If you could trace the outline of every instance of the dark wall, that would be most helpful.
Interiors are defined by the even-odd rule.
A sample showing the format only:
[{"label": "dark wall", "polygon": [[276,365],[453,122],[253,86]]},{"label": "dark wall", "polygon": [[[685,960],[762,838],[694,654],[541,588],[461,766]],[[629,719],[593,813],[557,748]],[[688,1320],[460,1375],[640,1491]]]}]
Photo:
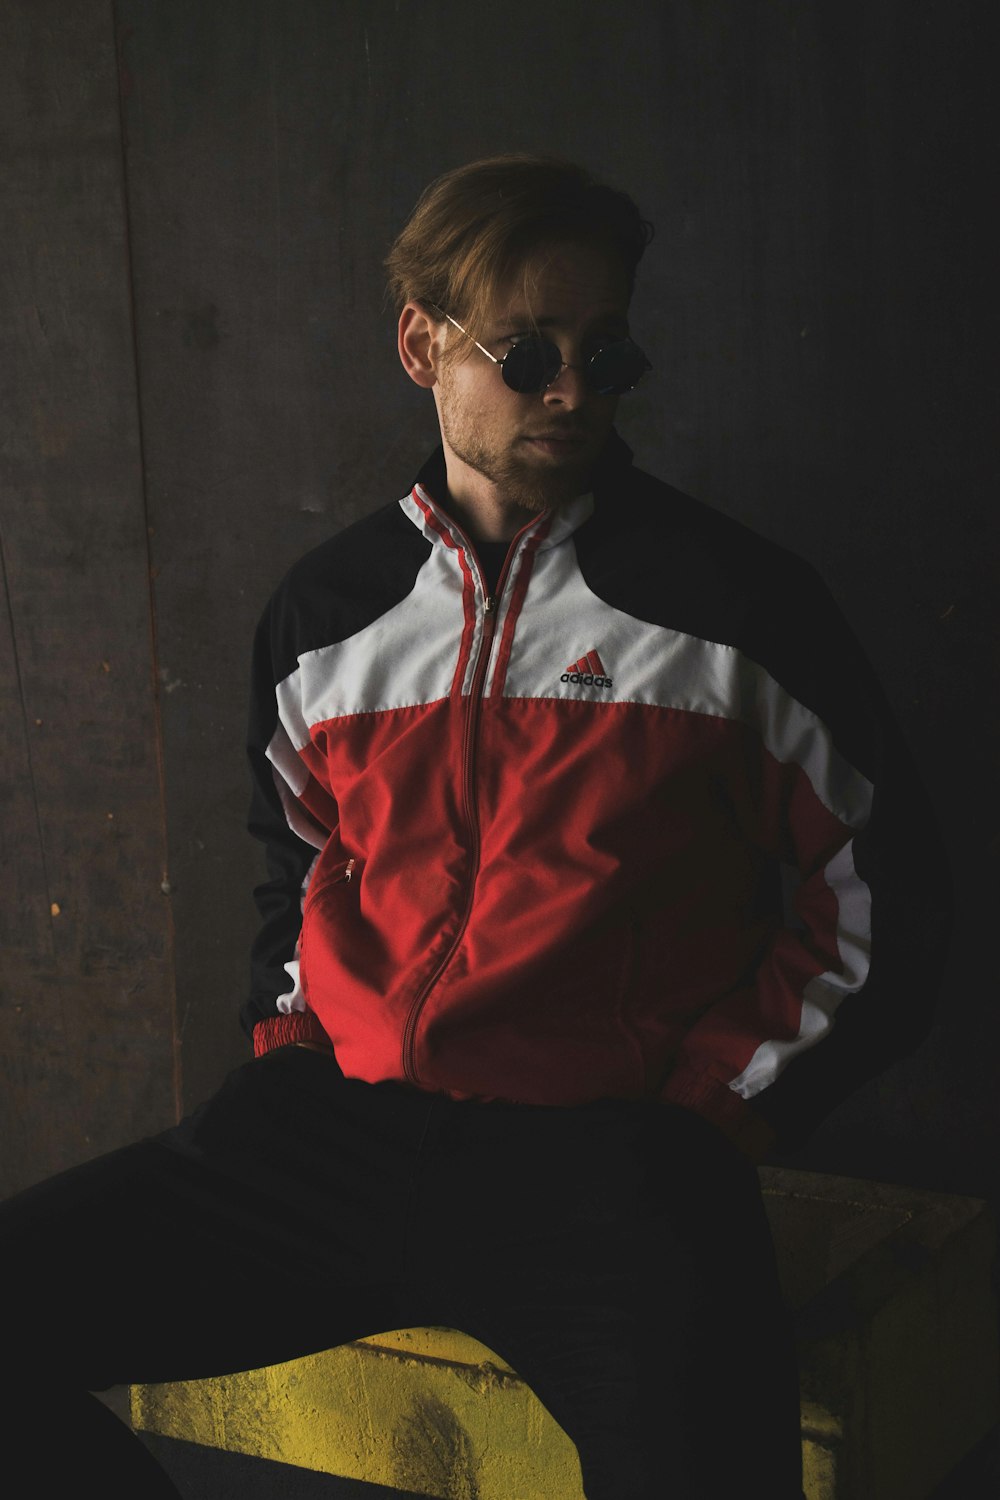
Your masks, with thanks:
[{"label": "dark wall", "polygon": [[175,1105],[173,985],[163,808],[151,656],[151,610],[113,31],[108,6],[21,3],[0,8],[0,253],[0,542],[3,596],[0,602],[0,855],[0,1189],[6,1191],[111,1147],[173,1117]]},{"label": "dark wall", "polygon": [[[977,1193],[991,1183],[999,1027],[986,960],[997,846],[987,702],[989,435],[980,307],[988,276],[980,195],[990,133],[973,4],[699,0],[663,5],[461,4],[454,0],[121,0],[108,4],[61,5],[16,0],[13,17],[17,83],[5,105],[17,145],[20,215],[0,230],[12,261],[46,268],[42,292],[23,269],[14,274],[15,345],[25,373],[14,394],[2,515],[16,672],[6,687],[16,835],[12,845],[20,947],[2,993],[6,1076],[18,1073],[18,1118],[56,1117],[67,1157],[92,1154],[78,1127],[83,1097],[100,1092],[105,1134],[134,1134],[139,1077],[152,1123],[162,1116],[176,1039],[188,1105],[247,1054],[236,1024],[260,864],[243,827],[248,787],[242,751],[249,643],[256,617],[287,564],[334,529],[406,490],[435,433],[432,404],[399,370],[379,261],[424,183],[449,167],[490,151],[542,147],[576,158],[632,193],[659,231],[641,271],[632,320],[656,372],[622,407],[619,425],[642,465],[786,544],[819,565],[875,661],[929,783],[953,850],[962,918],[939,1024],[928,1044],[837,1112],[807,1149],[801,1164]],[[175,1018],[161,992],[141,1010],[158,1043],[138,1043],[74,949],[60,972],[75,1001],[70,1093],[59,1099],[46,1039],[10,1013],[24,973],[47,996],[49,924],[31,821],[43,804],[88,903],[108,914],[115,952],[164,953],[164,904],[176,930]],[[146,800],[141,847],[111,900],[98,877],[102,836],[79,812],[102,804],[104,771],[81,726],[97,719],[104,757],[142,761]],[[79,685],[64,701],[59,787],[38,789],[29,699],[64,673]],[[68,659],[87,650],[87,632],[129,642],[114,715]],[[77,439],[68,467],[53,465],[38,423],[51,386]],[[38,652],[29,600],[60,597],[58,646]],[[155,816],[158,713],[166,823],[166,903]],[[40,347],[31,301],[63,317],[61,342]],[[77,581],[87,600],[69,591],[63,538],[78,527]],[[93,387],[89,351],[101,336],[101,385]],[[147,621],[149,561],[156,646]]]}]

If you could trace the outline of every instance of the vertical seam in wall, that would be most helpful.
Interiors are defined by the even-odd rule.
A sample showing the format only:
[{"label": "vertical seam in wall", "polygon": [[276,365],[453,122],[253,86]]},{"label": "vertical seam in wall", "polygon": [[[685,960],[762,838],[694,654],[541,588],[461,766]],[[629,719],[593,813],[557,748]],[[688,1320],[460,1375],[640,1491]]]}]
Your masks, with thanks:
[{"label": "vertical seam in wall", "polygon": [[125,109],[125,93],[130,80],[123,56],[124,46],[134,28],[120,29],[116,4],[111,0],[110,10],[115,62],[115,84],[118,103],[121,158],[121,185],[129,314],[131,331],[143,520],[146,550],[151,681],[156,759],[161,819],[161,889],[167,902],[168,949],[170,976],[173,1089],[175,1116],[179,1121],[183,1113],[182,1063],[178,1014],[176,971],[176,935],[169,886],[167,807],[154,580],[151,550],[140,368],[134,286],[127,148],[127,121]]},{"label": "vertical seam in wall", "polygon": [[37,793],[28,711],[18,649],[13,609],[6,564],[2,530],[0,525],[0,569],[7,609],[15,673],[23,725],[31,791],[48,917],[48,924],[45,930],[49,939],[49,958],[53,959],[55,954],[54,927],[52,903],[39,801]]}]

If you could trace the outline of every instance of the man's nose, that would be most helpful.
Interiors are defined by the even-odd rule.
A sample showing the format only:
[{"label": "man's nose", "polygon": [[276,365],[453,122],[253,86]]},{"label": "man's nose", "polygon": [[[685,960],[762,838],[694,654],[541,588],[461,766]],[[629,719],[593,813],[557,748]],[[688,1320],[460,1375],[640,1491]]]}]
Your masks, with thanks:
[{"label": "man's nose", "polygon": [[575,410],[584,404],[589,394],[589,389],[582,369],[577,366],[564,364],[559,372],[543,393],[547,404],[555,405],[567,410]]}]

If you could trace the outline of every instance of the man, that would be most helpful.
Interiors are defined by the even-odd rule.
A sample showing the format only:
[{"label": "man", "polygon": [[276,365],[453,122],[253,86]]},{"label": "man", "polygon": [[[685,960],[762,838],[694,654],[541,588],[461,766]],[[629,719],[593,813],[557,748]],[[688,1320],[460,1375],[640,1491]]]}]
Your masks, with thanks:
[{"label": "man", "polygon": [[[255,781],[251,828],[266,844],[271,878],[256,893],[263,920],[244,1019],[258,1056],[176,1129],[31,1190],[5,1209],[4,1240],[31,1319],[11,1364],[21,1373],[33,1347],[66,1372],[67,1396],[49,1421],[95,1452],[98,1420],[69,1388],[188,1377],[268,1364],[384,1329],[433,1321],[470,1332],[513,1363],[577,1444],[587,1500],[801,1494],[797,1374],[754,1165],[774,1144],[794,1144],[842,1095],[922,1035],[940,964],[945,885],[927,808],[869,668],[815,572],[784,551],[636,469],[613,424],[618,401],[649,369],[627,322],[634,274],[650,233],[631,201],[568,163],[512,155],[470,164],[429,187],[388,257],[404,371],[435,399],[443,440],[412,488],[300,560],[275,592],[256,636],[249,753]],[[133,1493],[142,1462],[123,1431],[105,1434],[104,1490]]]}]

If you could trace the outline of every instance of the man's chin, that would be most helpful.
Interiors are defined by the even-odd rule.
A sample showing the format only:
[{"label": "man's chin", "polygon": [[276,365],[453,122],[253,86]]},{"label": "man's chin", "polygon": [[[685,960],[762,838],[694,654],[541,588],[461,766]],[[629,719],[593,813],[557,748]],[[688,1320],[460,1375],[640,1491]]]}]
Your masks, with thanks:
[{"label": "man's chin", "polygon": [[553,508],[566,503],[587,490],[594,463],[592,454],[561,457],[543,453],[510,462],[499,484],[507,501],[535,510]]},{"label": "man's chin", "polygon": [[585,478],[574,480],[570,475],[560,476],[559,482],[554,482],[552,476],[526,475],[499,486],[503,504],[535,513],[548,509],[557,509],[568,503],[588,488]]}]

